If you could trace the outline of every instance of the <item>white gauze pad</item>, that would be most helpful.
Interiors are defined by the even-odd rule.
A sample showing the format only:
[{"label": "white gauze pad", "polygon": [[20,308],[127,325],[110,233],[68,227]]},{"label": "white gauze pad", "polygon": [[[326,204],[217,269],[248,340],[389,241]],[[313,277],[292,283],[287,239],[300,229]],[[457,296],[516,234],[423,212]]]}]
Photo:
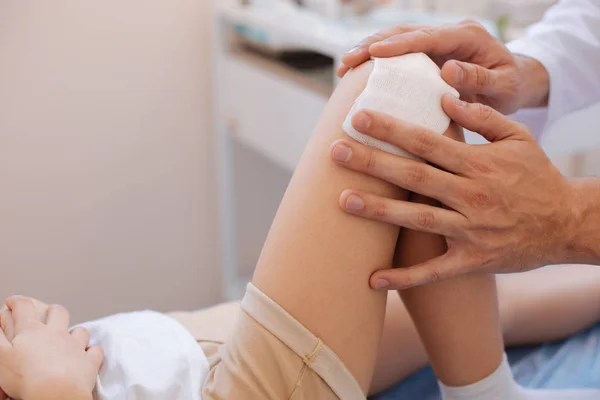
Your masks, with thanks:
[{"label": "white gauze pad", "polygon": [[364,91],[356,100],[343,125],[344,131],[351,137],[359,142],[392,154],[419,160],[417,157],[391,144],[373,138],[355,130],[352,124],[352,118],[358,112],[365,109],[388,114],[403,121],[422,126],[437,133],[442,134],[449,128],[450,119],[443,110],[441,104],[442,96],[447,93],[459,97],[459,93],[441,78],[439,67],[426,55],[422,53],[415,53],[391,58],[377,58],[374,62],[374,67]]}]

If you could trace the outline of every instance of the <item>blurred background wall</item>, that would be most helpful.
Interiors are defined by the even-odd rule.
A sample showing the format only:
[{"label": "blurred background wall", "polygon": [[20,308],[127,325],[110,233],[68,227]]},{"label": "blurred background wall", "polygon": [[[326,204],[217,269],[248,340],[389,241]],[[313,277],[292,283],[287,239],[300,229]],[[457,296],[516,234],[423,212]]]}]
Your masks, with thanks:
[{"label": "blurred background wall", "polygon": [[125,310],[148,308],[163,310],[200,307],[220,299],[212,146],[210,127],[210,47],[211,1],[207,0],[56,0],[52,1],[0,0],[0,298],[19,292],[66,305],[78,320]]},{"label": "blurred background wall", "polygon": [[[226,35],[212,37],[213,7],[220,6],[221,28],[263,39],[271,8],[269,0],[257,1],[265,7],[255,27],[240,8],[242,0],[55,0],[51,2],[28,0],[0,0],[0,299],[16,292],[67,305],[77,321],[121,311],[148,308],[162,310],[193,309],[238,296],[252,273],[271,222],[292,173],[293,167],[328,95],[322,94],[323,83],[333,89],[333,61],[366,34],[359,30],[379,31],[381,24],[396,24],[401,14],[375,13],[372,20],[349,19],[347,30],[359,29],[358,36],[339,49],[332,47],[332,61],[322,69],[291,68],[272,55],[251,51]],[[597,175],[600,170],[595,129],[600,104],[564,119],[547,135],[546,148],[555,152],[553,159],[567,175]],[[418,0],[398,3],[428,6],[437,2],[441,12],[475,13],[483,2],[468,0],[460,2]],[[230,193],[219,198],[218,175],[223,183],[223,170],[231,170]],[[532,0],[534,15],[542,16],[537,8],[549,6],[554,0]],[[230,142],[230,148],[214,147],[213,134]],[[214,158],[228,153],[229,163],[216,164]],[[493,3],[523,6],[525,2],[493,0]],[[270,19],[287,27],[293,23],[275,16]],[[220,81],[221,96],[214,96],[213,86]],[[217,216],[224,209],[234,222]],[[214,107],[222,96],[222,107]],[[233,281],[227,271],[236,273]],[[220,69],[211,70],[216,61]],[[517,21],[523,26],[532,21]]]}]

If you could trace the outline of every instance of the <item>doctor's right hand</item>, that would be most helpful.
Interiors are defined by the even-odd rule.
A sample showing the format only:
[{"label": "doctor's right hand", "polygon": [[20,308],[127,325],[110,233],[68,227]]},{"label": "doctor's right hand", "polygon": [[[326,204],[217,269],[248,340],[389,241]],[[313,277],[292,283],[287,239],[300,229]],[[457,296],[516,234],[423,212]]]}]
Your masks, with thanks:
[{"label": "doctor's right hand", "polygon": [[597,263],[594,231],[597,202],[588,199],[597,197],[595,189],[564,177],[548,158],[527,129],[486,106],[466,103],[446,94],[441,103],[447,115],[459,125],[485,137],[491,144],[470,145],[445,137],[420,126],[408,124],[383,113],[360,111],[353,119],[354,128],[361,133],[394,145],[428,162],[427,164],[372,149],[355,141],[342,139],[334,143],[331,150],[332,159],[340,166],[381,179],[406,190],[439,201],[447,208],[399,201],[349,187],[340,197],[340,207],[349,214],[410,229],[446,237],[447,253],[411,267],[376,271],[369,280],[373,289],[403,289],[475,272],[494,273],[514,273],[554,264]]},{"label": "doctor's right hand", "polygon": [[493,36],[480,24],[474,21],[467,20],[457,24],[435,26],[421,25],[400,25],[373,35],[362,41],[344,56],[342,65],[337,72],[341,77],[350,69],[363,63],[372,57],[385,58],[420,52],[427,54],[441,67],[441,77],[460,92],[462,100],[472,103],[480,103],[485,104],[505,114],[510,114],[522,108],[542,107],[547,105],[549,93],[549,75],[545,68],[536,60],[526,57],[512,54],[504,44]]}]

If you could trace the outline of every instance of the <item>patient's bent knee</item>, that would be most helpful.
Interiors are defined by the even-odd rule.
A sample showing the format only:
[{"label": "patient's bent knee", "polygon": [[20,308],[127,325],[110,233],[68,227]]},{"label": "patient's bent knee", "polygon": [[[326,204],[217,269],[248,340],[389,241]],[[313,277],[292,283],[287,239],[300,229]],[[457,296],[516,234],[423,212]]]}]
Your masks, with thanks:
[{"label": "patient's bent knee", "polygon": [[419,160],[416,156],[394,146],[368,136],[356,130],[352,122],[353,118],[360,110],[367,109],[388,114],[403,121],[424,127],[442,135],[450,126],[450,119],[443,110],[441,104],[442,96],[448,93],[458,97],[458,92],[444,81],[441,77],[439,68],[426,54],[418,53],[389,58],[376,59],[364,90],[357,99],[346,119],[343,126],[345,132],[354,139],[369,146],[394,154]]}]

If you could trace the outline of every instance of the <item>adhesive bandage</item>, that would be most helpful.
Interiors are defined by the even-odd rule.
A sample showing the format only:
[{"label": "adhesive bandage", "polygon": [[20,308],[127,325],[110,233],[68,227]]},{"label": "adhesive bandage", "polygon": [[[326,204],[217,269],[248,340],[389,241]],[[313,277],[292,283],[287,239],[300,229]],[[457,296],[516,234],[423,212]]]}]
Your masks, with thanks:
[{"label": "adhesive bandage", "polygon": [[380,141],[355,130],[352,124],[352,118],[358,112],[365,109],[388,114],[406,122],[422,126],[442,135],[450,125],[450,119],[443,110],[441,104],[441,97],[447,93],[459,97],[459,93],[441,78],[439,67],[426,55],[422,53],[415,53],[391,58],[377,58],[374,62],[374,67],[365,89],[355,102],[343,125],[344,131],[351,137],[359,142],[392,154],[419,160],[415,156],[391,144]]}]

